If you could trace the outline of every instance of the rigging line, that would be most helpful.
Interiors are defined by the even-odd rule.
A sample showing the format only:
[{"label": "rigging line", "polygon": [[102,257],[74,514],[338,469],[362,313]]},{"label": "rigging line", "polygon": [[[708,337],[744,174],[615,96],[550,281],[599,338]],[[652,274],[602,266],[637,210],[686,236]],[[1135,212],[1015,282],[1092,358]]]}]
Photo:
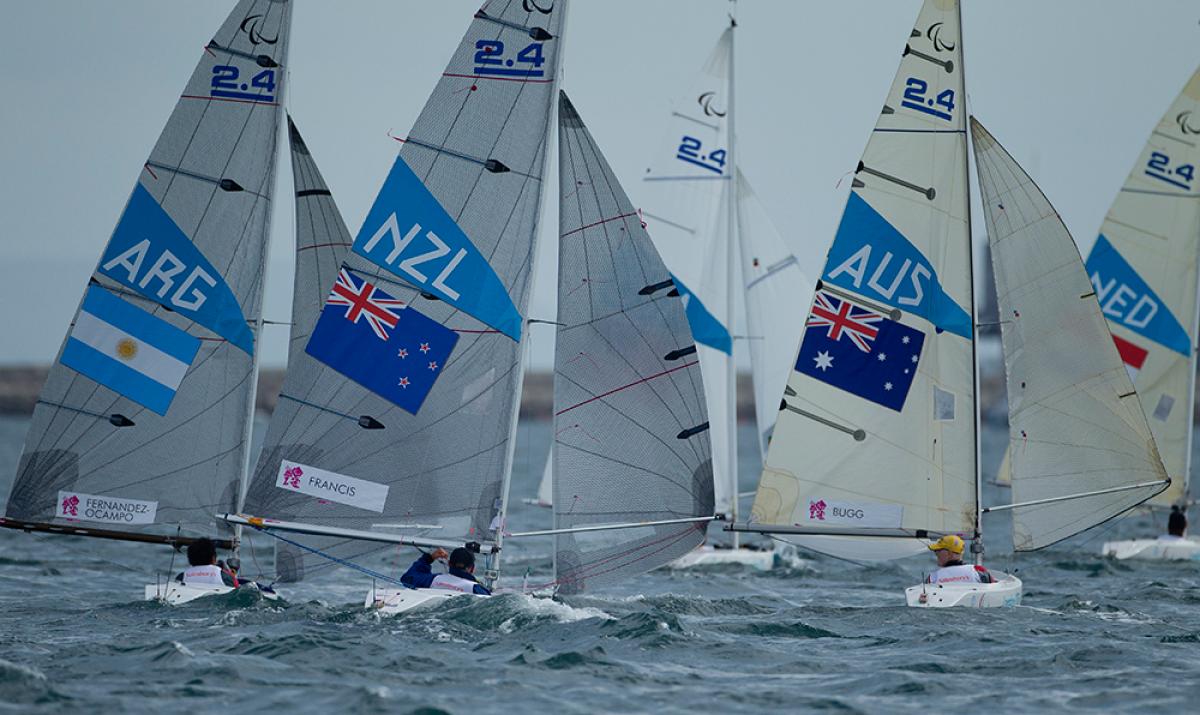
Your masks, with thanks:
[{"label": "rigging line", "polygon": [[685,364],[665,370],[613,389],[580,402],[556,412],[554,416],[559,416],[579,407],[590,403],[629,388],[645,383],[662,376],[699,364],[698,359]]},{"label": "rigging line", "polygon": [[[563,442],[556,437],[556,443],[563,448],[569,449],[627,467],[633,468],[642,473],[654,475],[671,484],[686,493],[690,493],[690,487],[679,482],[670,474],[655,471],[646,467],[621,460],[614,456],[601,454],[581,447]],[[691,467],[679,454],[673,455],[683,464],[684,468]],[[578,516],[586,514],[590,514],[594,512],[572,512],[570,516]],[[612,512],[599,512],[603,514]],[[641,511],[637,513],[647,513]]]},{"label": "rigging line", "polygon": [[788,256],[768,267],[766,271],[763,275],[757,277],[745,285],[745,289],[748,291],[759,283],[772,277],[777,273],[793,265],[798,265],[798,260],[794,255],[789,253]]},{"label": "rigging line", "polygon": [[560,235],[560,239],[587,229],[613,221],[627,218],[638,215],[636,211],[633,211],[608,218],[602,219],[561,234]]},{"label": "rigging line", "polygon": [[252,525],[255,529],[300,549],[339,565],[343,566],[388,583],[405,588],[412,588],[398,580],[374,570],[328,553],[275,533],[268,529]]},{"label": "rigging line", "polygon": [[[670,534],[660,539],[643,544],[590,564],[575,571],[573,578],[559,579],[549,583],[529,587],[535,590],[566,584],[578,583],[587,579],[592,579],[619,569],[624,568],[657,554],[669,548],[698,530],[696,525],[688,524],[680,534]],[[596,568],[626,556],[634,555],[647,548],[660,544],[665,541],[669,541],[652,552],[644,554],[635,559],[618,564],[597,573]]]}]

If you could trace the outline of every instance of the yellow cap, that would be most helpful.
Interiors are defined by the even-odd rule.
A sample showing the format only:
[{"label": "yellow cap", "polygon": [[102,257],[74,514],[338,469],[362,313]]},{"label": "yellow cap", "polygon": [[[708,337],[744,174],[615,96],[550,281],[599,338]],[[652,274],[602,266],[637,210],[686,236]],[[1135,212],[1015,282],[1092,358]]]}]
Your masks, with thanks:
[{"label": "yellow cap", "polygon": [[930,550],[935,551],[944,549],[960,555],[964,552],[964,542],[962,538],[956,535],[943,535],[940,539],[928,546]]}]

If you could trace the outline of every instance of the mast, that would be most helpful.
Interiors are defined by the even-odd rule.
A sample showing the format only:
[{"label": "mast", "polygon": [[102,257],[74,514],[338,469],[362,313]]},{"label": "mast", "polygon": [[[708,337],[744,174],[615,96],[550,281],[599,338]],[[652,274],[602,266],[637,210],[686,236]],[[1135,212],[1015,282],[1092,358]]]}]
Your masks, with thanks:
[{"label": "mast", "polygon": [[[981,415],[978,346],[979,335],[978,328],[978,307],[974,266],[974,243],[971,220],[969,147],[970,137],[964,132],[965,193],[967,197],[966,206],[967,232],[967,252],[970,271],[970,301],[972,317],[972,355],[971,360],[973,375],[974,402],[973,419],[975,459],[975,524],[971,550],[976,565],[982,565],[984,549],[984,543],[982,537],[982,481],[980,435],[980,423]],[[966,101],[965,46],[960,55],[960,68],[964,90],[964,104]],[[961,2],[956,7],[960,37],[962,37]]]},{"label": "mast", "polygon": [[[726,299],[725,313],[726,325],[732,336],[734,315],[735,265],[735,243],[737,239],[737,179],[736,156],[734,152],[735,136],[735,60],[736,0],[732,0],[734,13],[730,15],[730,34],[727,113],[727,150],[726,163],[729,181],[727,192]],[[729,442],[726,458],[726,466],[730,488],[730,500],[731,520],[737,523],[739,486],[738,473],[737,396],[737,375],[735,342],[731,341],[729,358],[727,363],[725,385],[728,397]],[[732,538],[735,550],[740,547],[740,534],[734,531]]]},{"label": "mast", "polygon": [[[1189,363],[1187,401],[1186,399],[1188,420],[1190,426],[1194,412],[1197,362],[1197,352],[1200,348],[1196,345],[1200,337],[1200,321],[1193,325],[1193,343]],[[1186,508],[1190,501],[1190,471],[1192,455],[1193,435],[1193,429],[1189,428],[1185,432],[1186,436],[1185,461],[1182,475],[1183,483],[1182,492],[1179,499],[1182,507]],[[1200,316],[1200,280],[1197,285],[1194,316]],[[1200,274],[1200,255],[1197,255],[1196,273]],[[1200,242],[1200,231],[1195,238]]]}]

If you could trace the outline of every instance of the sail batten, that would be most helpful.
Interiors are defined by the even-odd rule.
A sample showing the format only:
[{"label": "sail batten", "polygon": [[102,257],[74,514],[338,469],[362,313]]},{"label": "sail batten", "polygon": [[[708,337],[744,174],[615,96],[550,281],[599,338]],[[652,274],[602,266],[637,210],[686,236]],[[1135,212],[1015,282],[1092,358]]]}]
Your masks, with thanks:
[{"label": "sail batten", "polygon": [[1043,548],[1118,515],[1161,492],[1170,483],[1143,410],[1112,338],[1096,293],[1072,237],[1041,190],[979,122],[972,118],[971,129],[995,276],[1006,372],[1009,413],[1014,548],[1020,552]]}]

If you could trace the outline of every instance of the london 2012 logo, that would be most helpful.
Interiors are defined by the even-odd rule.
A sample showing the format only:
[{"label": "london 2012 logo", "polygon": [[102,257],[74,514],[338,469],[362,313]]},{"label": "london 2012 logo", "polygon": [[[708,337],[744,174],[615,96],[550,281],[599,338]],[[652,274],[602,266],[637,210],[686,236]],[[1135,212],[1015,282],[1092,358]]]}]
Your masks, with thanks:
[{"label": "london 2012 logo", "polygon": [[256,46],[262,44],[272,45],[276,44],[279,38],[278,30],[274,38],[268,38],[263,36],[260,30],[260,26],[263,17],[260,13],[246,17],[242,22],[239,29],[246,33],[252,44]]},{"label": "london 2012 logo", "polygon": [[809,520],[825,520],[825,511],[827,504],[822,498],[821,500],[815,501],[810,500],[809,505]]},{"label": "london 2012 logo", "polygon": [[290,487],[296,489],[300,489],[300,478],[303,474],[303,471],[298,465],[285,470],[284,475],[284,486]]},{"label": "london 2012 logo", "polygon": [[1187,110],[1178,114],[1175,119],[1183,134],[1187,134],[1200,135],[1200,126],[1196,126],[1192,110]]},{"label": "london 2012 logo", "polygon": [[61,506],[63,516],[78,516],[79,497],[75,495],[71,495],[63,499]]}]

